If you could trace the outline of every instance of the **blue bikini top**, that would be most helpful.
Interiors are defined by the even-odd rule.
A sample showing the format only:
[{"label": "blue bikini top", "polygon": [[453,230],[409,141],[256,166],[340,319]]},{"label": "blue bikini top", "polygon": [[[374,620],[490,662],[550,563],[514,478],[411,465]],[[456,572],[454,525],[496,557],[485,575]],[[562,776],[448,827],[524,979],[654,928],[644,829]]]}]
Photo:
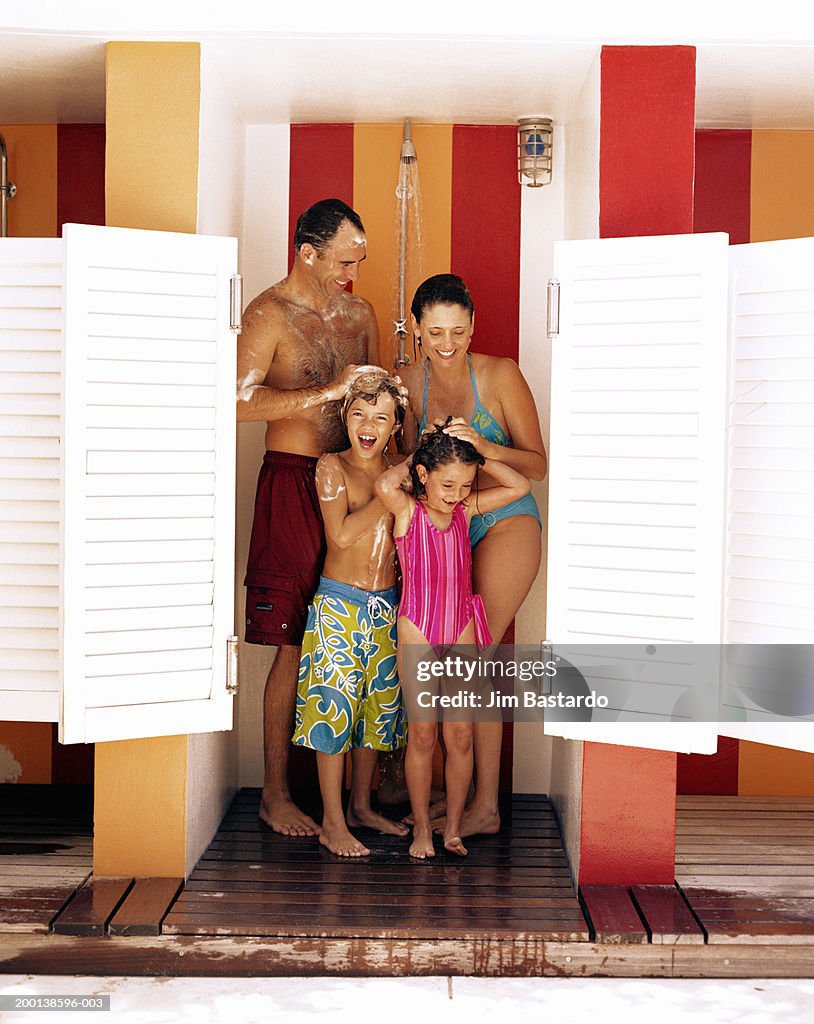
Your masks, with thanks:
[{"label": "blue bikini top", "polygon": [[[471,356],[467,352],[467,358],[475,402],[475,406],[470,425],[482,436],[488,441],[501,446],[510,446],[510,440],[500,425],[488,410],[481,403],[479,397],[472,365]],[[429,361],[427,357],[424,362],[425,381],[423,396],[422,416],[419,425],[419,436],[427,426],[426,409],[429,380]]]}]

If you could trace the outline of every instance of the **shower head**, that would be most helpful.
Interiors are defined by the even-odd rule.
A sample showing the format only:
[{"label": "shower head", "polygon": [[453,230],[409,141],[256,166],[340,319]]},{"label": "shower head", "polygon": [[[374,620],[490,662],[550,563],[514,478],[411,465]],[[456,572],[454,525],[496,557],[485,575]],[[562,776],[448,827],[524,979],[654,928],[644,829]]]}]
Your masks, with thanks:
[{"label": "shower head", "polygon": [[403,143],[401,148],[400,159],[402,163],[411,163],[417,161],[417,156],[415,148],[411,138],[411,124],[409,120],[405,120],[404,125]]}]

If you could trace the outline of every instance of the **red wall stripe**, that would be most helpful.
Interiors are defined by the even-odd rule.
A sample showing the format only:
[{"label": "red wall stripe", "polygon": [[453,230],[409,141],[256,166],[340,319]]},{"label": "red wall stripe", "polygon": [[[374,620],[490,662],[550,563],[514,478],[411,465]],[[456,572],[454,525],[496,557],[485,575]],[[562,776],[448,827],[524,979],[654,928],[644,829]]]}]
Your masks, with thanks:
[{"label": "red wall stripe", "polygon": [[[600,145],[600,236],[607,237],[691,232],[692,228],[694,143],[695,49],[690,47],[611,47],[601,49]],[[674,877],[675,840],[676,753],[588,742],[583,747],[582,799],[579,884],[672,884]]]},{"label": "red wall stripe", "polygon": [[677,768],[677,793],[682,794],[719,795],[737,795],[739,780],[739,740],[720,736],[716,753],[711,755],[693,754],[679,754]]},{"label": "red wall stripe", "polygon": [[474,351],[517,359],[519,351],[520,238],[520,186],[517,180],[517,135],[515,126],[456,126],[453,130],[451,236],[451,270],[462,277],[470,289],[476,309],[475,333],[472,346]]},{"label": "red wall stripe", "polygon": [[57,219],[58,231],[61,237],[63,223],[73,223],[105,225],[105,124],[59,124],[57,128]]},{"label": "red wall stripe", "polygon": [[316,201],[326,198],[339,198],[353,208],[354,154],[354,132],[352,124],[292,124],[290,136],[289,225],[290,266],[293,261],[291,246],[297,219],[301,213]]},{"label": "red wall stripe", "polygon": [[600,237],[686,233],[693,231],[693,206],[695,79],[695,48],[680,46],[647,47],[605,46],[601,55],[600,153]]},{"label": "red wall stripe", "polygon": [[730,244],[741,244],[750,242],[751,166],[752,131],[722,130],[699,130],[696,134],[695,185],[694,206],[694,232],[724,231],[730,235]]}]

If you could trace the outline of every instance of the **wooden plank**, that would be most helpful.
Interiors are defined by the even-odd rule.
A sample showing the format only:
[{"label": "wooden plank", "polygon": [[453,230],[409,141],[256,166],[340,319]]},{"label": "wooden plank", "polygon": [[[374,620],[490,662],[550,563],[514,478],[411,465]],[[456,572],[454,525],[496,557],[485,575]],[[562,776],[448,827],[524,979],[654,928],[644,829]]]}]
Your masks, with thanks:
[{"label": "wooden plank", "polygon": [[408,976],[698,978],[814,978],[814,948],[806,945],[720,945],[716,946],[637,944],[602,945],[589,942],[555,942],[524,935],[485,940],[479,936],[464,940],[449,938],[371,940],[363,937],[223,937],[216,939],[168,935],[130,938],[23,935],[0,936],[4,973],[65,976],[86,974],[90,962],[95,976],[263,977],[366,976],[404,977]]},{"label": "wooden plank", "polygon": [[580,887],[580,894],[587,912],[587,916],[594,930],[595,941],[602,943],[646,943],[649,938],[626,887],[613,885],[588,885]]},{"label": "wooden plank", "polygon": [[705,940],[704,932],[680,892],[675,886],[649,885],[636,885],[631,888],[631,896],[647,926],[651,942],[665,944],[689,943],[703,944]]},{"label": "wooden plank", "polygon": [[103,935],[108,923],[132,885],[132,878],[91,878],[74,897],[53,924],[53,930],[56,934],[67,935]]},{"label": "wooden plank", "polygon": [[0,895],[0,932],[23,932],[47,934],[53,921],[72,894],[74,890],[66,890],[61,897],[40,898],[34,897]]},{"label": "wooden plank", "polygon": [[109,934],[123,936],[146,935],[157,935],[161,933],[161,924],[183,885],[183,878],[138,878],[109,924]]}]

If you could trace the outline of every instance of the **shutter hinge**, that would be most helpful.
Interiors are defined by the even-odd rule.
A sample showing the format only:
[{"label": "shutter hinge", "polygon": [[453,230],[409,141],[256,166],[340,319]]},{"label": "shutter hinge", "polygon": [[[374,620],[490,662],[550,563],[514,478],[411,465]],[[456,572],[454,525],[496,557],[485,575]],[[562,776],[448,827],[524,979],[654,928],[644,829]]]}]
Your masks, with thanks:
[{"label": "shutter hinge", "polygon": [[238,334],[242,332],[242,277],[239,273],[230,278],[230,330]]},{"label": "shutter hinge", "polygon": [[227,657],[226,688],[227,692],[233,696],[237,694],[238,690],[238,637],[234,635],[227,638]]},{"label": "shutter hinge", "polygon": [[556,337],[559,333],[560,297],[560,284],[558,279],[554,278],[549,280],[547,288],[547,299],[546,332],[548,338]]}]

